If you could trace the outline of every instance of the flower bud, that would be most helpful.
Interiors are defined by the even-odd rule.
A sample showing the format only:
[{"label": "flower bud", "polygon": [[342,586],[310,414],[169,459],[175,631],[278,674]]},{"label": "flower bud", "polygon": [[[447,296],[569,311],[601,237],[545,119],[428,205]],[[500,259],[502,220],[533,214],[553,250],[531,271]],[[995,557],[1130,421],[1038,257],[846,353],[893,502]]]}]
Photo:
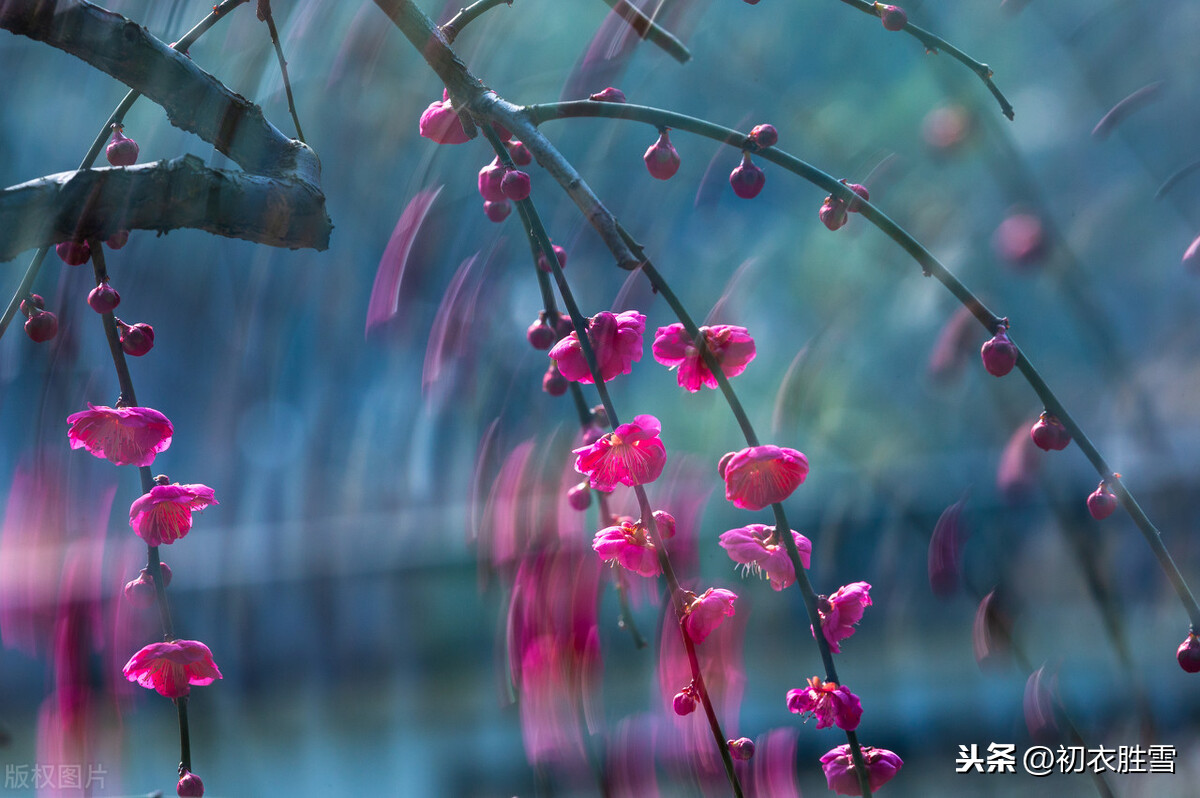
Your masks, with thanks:
[{"label": "flower bud", "polygon": [[778,141],[778,134],[776,129],[770,124],[761,124],[754,127],[749,135],[750,139],[759,147],[765,148],[774,146]]},{"label": "flower bud", "polygon": [[512,205],[506,200],[502,199],[498,201],[485,201],[483,206],[485,214],[491,221],[498,223],[502,222],[508,217],[512,209]]},{"label": "flower bud", "polygon": [[[567,255],[564,248],[558,245],[552,245],[553,251],[559,264],[560,268],[564,268],[567,262]],[[548,273],[552,271],[546,259],[544,254],[539,252],[537,259],[537,266],[542,271]]]},{"label": "flower bud", "polygon": [[1038,447],[1046,451],[1053,450],[1063,450],[1070,444],[1071,440],[1070,434],[1058,419],[1047,412],[1043,412],[1031,430],[1031,438]]},{"label": "flower bud", "polygon": [[884,27],[890,31],[901,31],[907,24],[907,16],[905,11],[901,8],[895,6],[876,3],[876,7]]},{"label": "flower bud", "polygon": [[47,311],[38,311],[29,317],[24,325],[24,329],[29,338],[35,342],[40,343],[51,340],[56,336],[58,329],[58,321],[56,315]]},{"label": "flower bud", "polygon": [[154,330],[149,324],[139,323],[130,326],[123,323],[119,324],[120,342],[125,353],[131,356],[142,356],[149,352],[154,346]]},{"label": "flower bud", "polygon": [[730,755],[734,760],[748,761],[754,756],[755,750],[755,745],[753,741],[746,737],[742,737],[735,740],[731,740],[727,741]]},{"label": "flower bud", "polygon": [[140,150],[137,144],[133,139],[124,136],[120,125],[114,125],[112,141],[106,147],[106,159],[114,166],[126,167],[135,164]]},{"label": "flower bud", "polygon": [[124,594],[127,600],[135,607],[146,608],[154,604],[156,596],[156,590],[153,580],[146,569],[142,569],[138,577],[124,585]]},{"label": "flower bud", "polygon": [[827,196],[819,210],[820,221],[831,231],[836,231],[846,224],[848,217],[846,206],[843,201],[832,196]]},{"label": "flower bud", "polygon": [[57,254],[67,265],[76,266],[82,265],[90,260],[90,245],[85,241],[68,241],[57,244],[55,248]]},{"label": "flower bud", "polygon": [[626,103],[626,95],[620,90],[613,87],[608,87],[600,92],[589,95],[589,100],[603,102],[622,103]]},{"label": "flower bud", "polygon": [[735,194],[739,197],[745,199],[752,199],[760,193],[765,183],[765,173],[751,161],[749,152],[743,152],[743,159],[741,164],[732,171],[729,180]]},{"label": "flower bud", "polygon": [[544,317],[531,324],[527,331],[527,339],[532,347],[537,350],[547,350],[554,344],[557,339],[555,332],[546,322]]},{"label": "flower bud", "polygon": [[1111,516],[1118,506],[1118,500],[1116,496],[1108,487],[1106,481],[1101,481],[1097,489],[1087,497],[1087,508],[1094,519],[1103,520]]},{"label": "flower bud", "polygon": [[511,160],[518,166],[526,166],[533,162],[532,155],[527,146],[518,140],[514,139],[506,143]]},{"label": "flower bud", "polygon": [[668,130],[663,128],[657,141],[644,153],[644,161],[649,172],[654,178],[661,180],[667,180],[676,174],[680,166],[681,160],[677,152],[669,139]]},{"label": "flower bud", "polygon": [[186,770],[182,770],[181,775],[177,787],[177,795],[181,798],[201,798],[204,794],[204,788],[201,780],[197,775]]},{"label": "flower bud", "polygon": [[544,375],[542,385],[545,392],[552,396],[560,396],[566,393],[568,388],[569,382],[561,373],[556,364],[552,362]]},{"label": "flower bud", "polygon": [[110,249],[116,250],[120,249],[126,245],[130,234],[130,230],[121,230],[112,234],[105,242]]},{"label": "flower bud", "polygon": [[674,712],[680,716],[685,716],[691,714],[696,708],[696,701],[687,688],[674,696],[672,704]]},{"label": "flower bud", "polygon": [[1005,376],[1013,370],[1018,358],[1018,350],[1008,337],[1005,325],[995,334],[993,338],[984,343],[981,349],[981,357],[986,370],[991,374],[997,377]]},{"label": "flower bud", "polygon": [[720,458],[717,468],[720,477],[724,480],[727,466],[731,459],[735,456],[736,452],[729,452]]},{"label": "flower bud", "polygon": [[1194,632],[1190,632],[1188,636],[1177,650],[1177,660],[1181,668],[1188,673],[1195,673],[1200,672],[1200,640]]},{"label": "flower bud", "polygon": [[500,161],[497,156],[493,161],[481,168],[478,174],[478,191],[485,201],[494,202],[500,202],[505,200],[506,196],[502,189],[502,182],[508,170]]},{"label": "flower bud", "polygon": [[99,314],[107,313],[115,309],[120,304],[120,297],[118,292],[110,286],[109,282],[105,280],[91,291],[87,298],[88,305]]},{"label": "flower bud", "polygon": [[653,511],[652,515],[660,538],[665,540],[674,537],[676,530],[676,520],[672,515],[662,510]]},{"label": "flower bud", "polygon": [[591,495],[588,482],[586,480],[568,489],[567,496],[569,504],[573,509],[581,512],[586,510],[590,506],[591,500]]},{"label": "flower bud", "polygon": [[28,318],[45,308],[45,302],[43,296],[36,294],[30,294],[27,298],[23,299],[20,304],[20,311]]},{"label": "flower bud", "polygon": [[520,201],[528,198],[531,192],[531,183],[530,176],[525,172],[511,168],[503,177],[501,181],[501,190],[506,198],[516,201]]}]

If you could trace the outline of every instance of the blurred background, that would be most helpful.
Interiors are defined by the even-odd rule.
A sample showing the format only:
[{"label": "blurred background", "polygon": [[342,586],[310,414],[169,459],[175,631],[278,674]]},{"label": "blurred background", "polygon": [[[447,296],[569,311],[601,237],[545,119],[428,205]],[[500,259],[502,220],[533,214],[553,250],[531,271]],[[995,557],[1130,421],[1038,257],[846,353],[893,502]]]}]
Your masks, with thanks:
[{"label": "blurred background", "polygon": [[[137,232],[107,259],[123,320],[154,325],[155,350],[130,364],[140,400],[173,420],[175,440],[152,467],[175,481],[213,486],[217,499],[186,538],[164,549],[177,634],[208,643],[225,677],[190,700],[193,764],[212,796],[729,795],[702,729],[670,713],[679,641],[662,631],[661,585],[629,577],[636,635],[619,625],[613,573],[589,549],[598,516],[566,507],[579,424],[571,401],[541,391],[547,359],[524,340],[542,301],[517,215],[498,225],[483,216],[475,173],[492,158],[485,141],[442,147],[417,135],[417,119],[443,86],[373,2],[273,3],[307,140],[319,155],[333,234],[328,252],[285,251],[190,231]],[[1036,741],[1068,742],[1069,722],[1087,747],[1173,745],[1176,775],[1105,774],[1115,795],[1192,796],[1200,766],[1200,688],[1173,660],[1189,619],[1127,515],[1094,522],[1083,503],[1099,480],[1077,448],[1043,454],[1027,442],[1041,405],[1021,378],[988,376],[976,355],[987,335],[893,243],[857,216],[835,234],[817,220],[824,192],[768,164],[764,192],[745,202],[727,186],[739,152],[681,132],[671,136],[683,163],[671,181],[652,180],[640,159],[658,131],[637,123],[579,118],[542,128],[644,247],[696,318],[750,328],[759,356],[734,383],[762,439],[806,452],[812,472],[786,505],[793,526],[813,541],[811,580],[820,594],[865,579],[875,600],[836,664],[865,707],[859,739],[898,752],[906,765],[883,795],[1104,795],[1087,775],[1026,776],[1018,756]],[[601,1],[522,0],[487,12],[455,44],[474,74],[516,104],[583,98],[612,84],[634,101],[691,114],[742,130],[770,121],[783,148],[833,175],[868,185],[872,201],[926,245],[994,310],[1160,528],[1184,575],[1199,584],[1198,274],[1180,259],[1200,230],[1200,176],[1184,170],[1196,161],[1199,7],[1186,2],[909,2],[908,18],[989,65],[1017,112],[1010,123],[975,74],[842,2],[663,2],[658,14],[692,51],[686,66],[630,36]],[[172,794],[179,743],[172,706],[119,674],[130,654],[162,635],[153,612],[130,609],[120,593],[146,559],[124,511],[140,492],[136,473],[68,449],[65,418],[88,403],[113,405],[119,392],[98,321],[85,302],[92,274],[49,257],[35,287],[61,322],[54,342],[36,346],[14,326],[0,341],[0,745],[8,795],[84,794],[34,782],[36,766],[98,768],[92,796]],[[737,591],[737,615],[704,647],[726,735],[756,738],[760,752],[743,770],[750,795],[829,795],[817,759],[846,738],[786,712],[785,693],[822,671],[798,593],[741,573],[715,541],[725,529],[771,519],[725,503],[714,464],[743,441],[716,393],[686,394],[649,353],[649,333],[676,320],[642,279],[620,271],[559,188],[534,164],[534,196],[585,312],[636,309],[647,315],[647,352],[631,374],[609,383],[620,415],[656,414],[670,459],[650,498],[680,520],[672,555],[687,585]],[[0,183],[6,186],[74,168],[126,88],[67,54],[9,34],[0,35]],[[190,49],[193,58],[294,135],[267,30],[246,5]],[[234,167],[143,100],[125,118],[143,163],[194,152],[215,166]],[[169,43],[207,14],[211,2],[107,1]],[[402,213],[417,193],[439,188],[403,269],[384,252]],[[1015,744],[1017,774],[954,773],[960,745]],[[931,589],[928,545],[939,516],[959,501],[955,563]],[[399,277],[396,312],[366,323],[379,270]],[[14,291],[31,252],[2,266],[0,289]],[[1029,669],[1042,667],[1048,694],[1027,698]],[[426,12],[445,21],[462,3],[422,3]],[[980,599],[995,590],[991,626],[976,621]],[[1031,731],[1026,708],[1054,709]]]}]

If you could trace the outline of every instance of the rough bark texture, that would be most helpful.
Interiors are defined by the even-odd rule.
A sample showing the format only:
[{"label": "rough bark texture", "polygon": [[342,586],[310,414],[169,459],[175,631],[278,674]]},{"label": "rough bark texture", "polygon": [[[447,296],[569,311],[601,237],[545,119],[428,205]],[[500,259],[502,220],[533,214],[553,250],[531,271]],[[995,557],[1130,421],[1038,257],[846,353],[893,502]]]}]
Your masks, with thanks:
[{"label": "rough bark texture", "polygon": [[[0,258],[8,259],[24,249],[71,238],[133,228],[165,230],[188,226],[277,246],[326,248],[332,225],[324,209],[319,160],[309,147],[284,135],[264,118],[260,109],[128,19],[81,0],[0,0],[0,28],[56,47],[109,74],[163,107],[171,124],[198,135],[243,168],[248,174],[208,169],[197,159],[188,157],[127,170],[96,170],[52,176],[3,191]],[[48,197],[53,185],[63,188],[56,200]],[[22,210],[22,197],[33,203]]]},{"label": "rough bark texture", "polygon": [[180,228],[192,228],[279,247],[326,249],[330,227],[320,192],[303,183],[210,168],[194,155],[184,157],[125,168],[103,168],[50,175],[0,191],[0,260],[9,260],[27,249],[68,240],[106,238],[119,230],[148,229],[163,232]]}]

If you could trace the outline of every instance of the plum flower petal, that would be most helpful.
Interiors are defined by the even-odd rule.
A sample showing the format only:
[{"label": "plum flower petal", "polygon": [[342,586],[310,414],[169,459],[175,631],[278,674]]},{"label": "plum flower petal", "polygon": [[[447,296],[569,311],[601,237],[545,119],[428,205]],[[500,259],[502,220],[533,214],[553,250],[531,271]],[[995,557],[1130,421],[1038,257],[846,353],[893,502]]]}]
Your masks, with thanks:
[{"label": "plum flower petal", "polygon": [[453,108],[448,96],[448,92],[444,91],[442,100],[431,103],[422,114],[419,121],[419,132],[421,136],[432,140],[440,144],[455,144],[464,143],[470,139],[462,126],[458,115]]},{"label": "plum flower petal", "polygon": [[[587,336],[596,357],[598,370],[603,381],[607,382],[619,375],[631,373],[632,363],[641,359],[643,346],[642,339],[645,327],[645,316],[631,310],[616,314],[604,311],[588,320]],[[557,363],[560,373],[569,380],[591,385],[594,381],[576,331],[572,331],[551,348],[548,354]]]},{"label": "plum flower petal", "polygon": [[732,591],[718,588],[710,588],[693,600],[684,614],[683,623],[689,637],[697,644],[702,643],[727,617],[735,614],[734,603],[737,597]]},{"label": "plum flower petal", "polygon": [[176,484],[157,485],[133,502],[130,509],[130,524],[134,531],[150,546],[169,544],[186,535],[192,526],[192,512],[217,503],[213,489],[201,484]]},{"label": "plum flower petal", "polygon": [[209,648],[199,641],[187,640],[177,640],[147,645],[133,655],[122,670],[127,680],[137,683],[166,697],[177,698],[187,695],[192,685],[205,686],[222,677]]},{"label": "plum flower petal", "polygon": [[649,415],[639,415],[630,423],[622,424],[593,443],[572,451],[577,457],[575,465],[576,470],[589,476],[591,488],[611,493],[617,484],[632,486],[653,482],[662,472],[666,459],[665,448],[659,437],[661,426],[657,418]]},{"label": "plum flower petal", "polygon": [[[718,381],[704,360],[694,341],[681,323],[676,323],[658,329],[651,349],[656,361],[673,369],[678,367],[678,384],[691,392],[697,392],[703,386],[715,389],[718,385]],[[721,370],[727,378],[739,375],[756,355],[755,342],[744,327],[726,325],[700,326],[705,347],[720,364]]]},{"label": "plum flower petal", "polygon": [[787,695],[787,706],[791,712],[801,714],[810,713],[816,717],[818,729],[836,725],[843,730],[852,731],[858,727],[862,713],[861,700],[846,688],[833,682],[824,682],[818,675],[809,679],[808,688],[790,690]]},{"label": "plum flower petal", "polygon": [[621,524],[600,530],[594,538],[593,548],[603,560],[616,563],[629,570],[647,577],[655,576],[661,572],[656,546],[647,538],[645,528],[641,523],[626,519]]},{"label": "plum flower petal", "polygon": [[[849,744],[842,744],[823,755],[820,760],[830,789],[837,795],[858,796],[862,794],[851,756]],[[898,772],[903,763],[899,756],[890,750],[861,745],[861,751],[867,768],[869,788],[873,792],[886,783]]]},{"label": "plum flower petal", "polygon": [[841,587],[830,598],[819,600],[819,612],[822,630],[833,653],[840,653],[839,641],[854,634],[854,627],[862,618],[865,607],[872,604],[869,592],[871,584],[860,581]]},{"label": "plum flower petal", "polygon": [[726,498],[739,508],[751,510],[760,510],[772,504],[785,500],[806,478],[809,468],[807,457],[797,450],[770,445],[750,447],[725,456],[722,460],[724,467],[722,474],[726,483]]},{"label": "plum flower petal", "polygon": [[[769,577],[772,588],[778,591],[790,586],[795,580],[795,571],[782,540],[775,533],[775,527],[759,524],[752,524],[745,527],[730,530],[720,535],[719,543],[734,561],[745,565],[747,570]],[[792,529],[791,533],[804,567],[809,568],[812,547],[811,542],[804,536]]]},{"label": "plum flower petal", "polygon": [[149,466],[156,455],[170,446],[174,429],[171,423],[161,412],[145,407],[119,407],[95,406],[88,403],[88,410],[69,415],[66,421],[71,425],[68,435],[72,449],[84,448],[97,457],[107,459],[116,465]]}]

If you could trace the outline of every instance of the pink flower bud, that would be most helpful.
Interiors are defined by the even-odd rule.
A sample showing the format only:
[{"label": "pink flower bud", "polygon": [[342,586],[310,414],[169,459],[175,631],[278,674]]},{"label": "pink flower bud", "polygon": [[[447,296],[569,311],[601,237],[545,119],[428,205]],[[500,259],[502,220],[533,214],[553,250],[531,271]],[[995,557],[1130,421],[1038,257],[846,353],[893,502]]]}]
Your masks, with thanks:
[{"label": "pink flower bud", "polygon": [[542,386],[544,391],[552,396],[562,396],[567,390],[570,382],[563,376],[555,364],[551,363],[544,376]]},{"label": "pink flower bud", "polygon": [[163,583],[164,587],[169,586],[172,580],[173,574],[171,568],[164,562],[160,561],[160,569],[163,579]]},{"label": "pink flower bud", "polygon": [[154,346],[154,330],[149,324],[139,323],[129,326],[120,321],[119,328],[121,346],[125,353],[131,356],[142,356],[149,352]]},{"label": "pink flower bud", "polygon": [[113,166],[124,167],[131,166],[136,162],[140,148],[134,140],[123,135],[121,125],[114,126],[112,141],[106,147],[106,158]]},{"label": "pink flower bud", "polygon": [[876,7],[884,27],[890,31],[901,31],[907,24],[907,16],[905,11],[897,6],[887,5],[876,3]]},{"label": "pink flower bud", "polygon": [[501,181],[501,190],[506,198],[516,201],[520,201],[529,197],[531,190],[531,181],[528,174],[520,170],[512,169],[505,174]]},{"label": "pink flower bud", "polygon": [[91,291],[86,299],[92,309],[101,314],[110,312],[118,306],[120,302],[120,297],[118,292],[110,286],[109,282],[106,280]]},{"label": "pink flower bud", "polygon": [[570,335],[575,329],[569,315],[565,313],[560,312],[555,327],[556,332],[560,339]]},{"label": "pink flower bud", "polygon": [[662,510],[658,510],[651,513],[660,539],[669,539],[675,536],[676,530],[676,519],[670,514]]},{"label": "pink flower bud", "polygon": [[38,311],[27,319],[24,325],[24,329],[29,338],[35,342],[40,343],[51,340],[56,336],[58,329],[58,321],[56,315],[47,311]]},{"label": "pink flower bud", "polygon": [[1188,636],[1177,650],[1177,660],[1181,668],[1188,673],[1195,673],[1200,672],[1200,640],[1194,632],[1190,632]]},{"label": "pink flower bud", "polygon": [[622,103],[626,103],[626,95],[620,90],[613,87],[608,87],[600,92],[589,95],[589,100],[603,102]]},{"label": "pink flower bud", "polygon": [[674,711],[678,716],[685,716],[690,714],[696,710],[696,703],[695,699],[691,693],[690,687],[674,695],[672,706]]},{"label": "pink flower bud", "polygon": [[[855,183],[848,183],[843,178],[840,182],[845,185],[859,197],[863,200],[870,202],[870,195],[868,189],[863,185]],[[856,199],[852,199],[848,204],[847,211],[858,213],[861,209],[861,203]]]},{"label": "pink flower bud", "polygon": [[490,220],[496,223],[502,222],[511,214],[512,206],[508,201],[503,199],[499,201],[485,201],[483,206],[485,214]]},{"label": "pink flower bud", "polygon": [[742,163],[731,172],[729,180],[735,194],[739,197],[745,199],[752,199],[760,193],[765,183],[765,173],[751,161],[749,152],[743,152]]},{"label": "pink flower bud", "polygon": [[991,374],[997,377],[1005,376],[1014,368],[1018,358],[1018,352],[1016,347],[1007,336],[1007,326],[1005,323],[994,336],[982,345],[981,352],[981,357],[986,370]]},{"label": "pink flower bud", "polygon": [[[564,268],[567,262],[567,255],[564,248],[558,245],[552,245],[553,251],[559,264],[560,268]],[[552,271],[543,253],[539,253],[537,259],[537,266],[542,271],[548,273]]]},{"label": "pink flower bud", "polygon": [[126,584],[124,588],[124,596],[134,607],[145,608],[152,606],[155,601],[156,591],[153,580],[146,569],[142,569],[140,575]]},{"label": "pink flower bud", "polygon": [[727,743],[730,755],[734,760],[747,761],[751,759],[755,752],[755,745],[753,741],[746,737],[742,737],[735,740],[728,740]]},{"label": "pink flower bud", "polygon": [[1043,256],[1045,249],[1045,237],[1042,224],[1036,215],[1025,213],[1015,213],[1004,219],[993,234],[992,245],[998,257],[1018,268],[1034,266]]},{"label": "pink flower bud", "polygon": [[68,241],[57,244],[55,249],[58,255],[67,265],[76,266],[82,265],[90,260],[90,245],[85,241]]},{"label": "pink flower bud", "polygon": [[668,130],[663,128],[657,141],[644,153],[644,161],[649,172],[654,178],[661,180],[667,180],[676,174],[680,166],[681,160],[676,150],[669,140]]},{"label": "pink flower bud", "polygon": [[514,139],[505,143],[511,159],[517,166],[526,166],[533,162],[532,155],[527,146],[518,140]]},{"label": "pink flower bud", "polygon": [[776,129],[770,124],[761,124],[754,127],[749,135],[756,145],[763,148],[772,147],[778,142],[778,134]]},{"label": "pink flower bud", "polygon": [[419,132],[422,137],[428,138],[440,144],[458,144],[468,141],[469,137],[463,128],[460,120],[448,98],[448,93],[444,91],[442,100],[430,104],[422,114],[419,121]]},{"label": "pink flower bud", "polygon": [[44,310],[45,306],[44,298],[40,295],[36,294],[30,294],[28,298],[22,300],[20,304],[20,310],[27,318],[32,316],[39,311]]},{"label": "pink flower bud", "polygon": [[116,250],[120,249],[126,245],[130,234],[130,230],[120,230],[110,236],[105,243],[111,249]]},{"label": "pink flower bud", "polygon": [[204,788],[201,779],[196,775],[184,769],[177,786],[177,795],[181,798],[201,798],[204,794]]},{"label": "pink flower bud", "polygon": [[507,198],[502,188],[502,182],[508,170],[496,157],[493,161],[483,167],[478,174],[478,191],[485,201],[500,202]]},{"label": "pink flower bud", "polygon": [[1087,497],[1087,507],[1093,518],[1097,520],[1103,520],[1111,516],[1118,506],[1118,500],[1116,496],[1108,487],[1106,481],[1101,481],[1097,489]]},{"label": "pink flower bud", "polygon": [[836,231],[846,224],[848,217],[846,206],[840,199],[827,195],[819,211],[819,219],[830,231]]},{"label": "pink flower bud", "polygon": [[568,490],[567,495],[569,505],[574,509],[581,512],[586,510],[591,505],[591,493],[587,480],[574,486]]},{"label": "pink flower bud", "polygon": [[527,339],[532,347],[537,350],[547,350],[554,344],[557,339],[555,332],[546,322],[544,317],[533,323],[527,330]]},{"label": "pink flower bud", "polygon": [[1070,434],[1058,419],[1047,412],[1043,412],[1031,430],[1030,434],[1033,441],[1038,447],[1046,451],[1053,450],[1063,450],[1070,444],[1071,440]]}]

